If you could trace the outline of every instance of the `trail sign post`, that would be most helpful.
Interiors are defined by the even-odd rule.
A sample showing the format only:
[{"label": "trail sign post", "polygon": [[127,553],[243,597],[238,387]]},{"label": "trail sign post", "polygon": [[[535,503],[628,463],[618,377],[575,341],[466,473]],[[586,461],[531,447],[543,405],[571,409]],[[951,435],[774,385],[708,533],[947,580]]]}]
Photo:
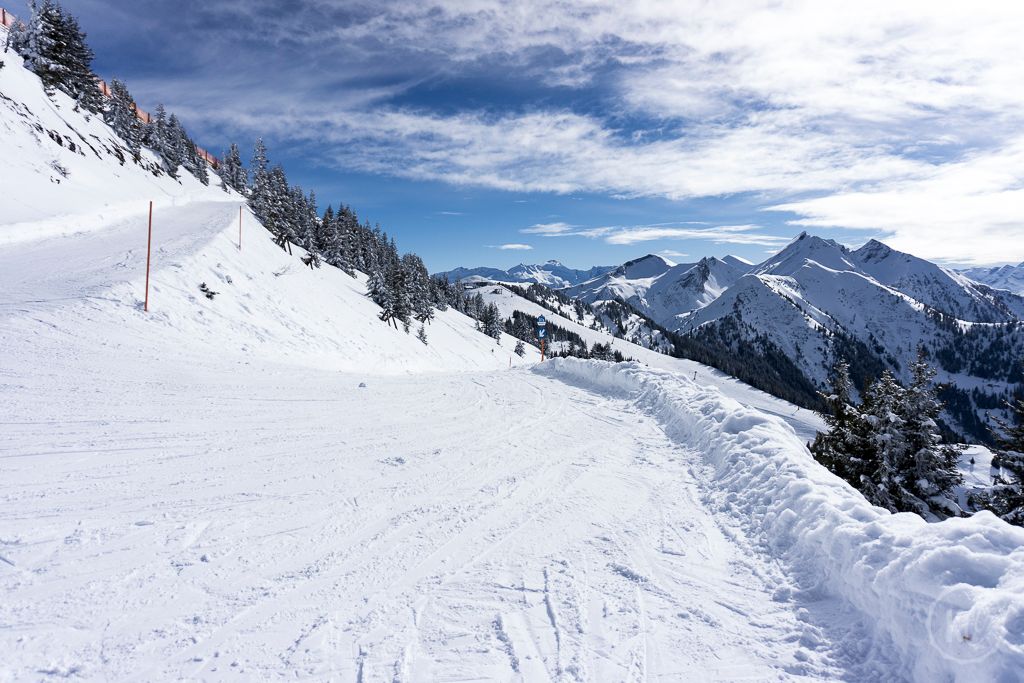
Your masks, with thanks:
[{"label": "trail sign post", "polygon": [[149,205],[148,236],[147,239],[147,252],[146,269],[145,288],[144,311],[148,313],[149,287],[150,273],[151,253],[152,231],[153,203],[150,200]]},{"label": "trail sign post", "polygon": [[542,315],[537,318],[537,334],[540,342],[541,362],[543,362],[545,355],[544,350],[546,334],[546,318]]}]

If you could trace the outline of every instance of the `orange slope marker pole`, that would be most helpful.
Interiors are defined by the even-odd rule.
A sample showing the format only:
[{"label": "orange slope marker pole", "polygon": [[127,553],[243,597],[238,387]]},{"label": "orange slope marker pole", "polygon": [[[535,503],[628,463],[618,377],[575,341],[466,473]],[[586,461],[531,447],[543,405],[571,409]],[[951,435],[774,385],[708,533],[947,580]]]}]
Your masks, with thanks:
[{"label": "orange slope marker pole", "polygon": [[145,292],[144,311],[148,312],[149,288],[151,256],[152,228],[153,202],[149,201],[149,221],[147,245],[146,279],[145,284]]}]

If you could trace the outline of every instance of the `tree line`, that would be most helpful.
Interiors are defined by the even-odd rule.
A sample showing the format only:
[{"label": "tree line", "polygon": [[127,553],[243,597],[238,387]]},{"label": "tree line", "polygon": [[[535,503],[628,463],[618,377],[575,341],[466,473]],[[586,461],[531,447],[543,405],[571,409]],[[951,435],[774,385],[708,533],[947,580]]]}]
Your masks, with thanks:
[{"label": "tree line", "polygon": [[[957,499],[957,490],[964,482],[958,466],[963,447],[943,442],[938,417],[943,406],[934,383],[935,371],[929,364],[924,353],[920,352],[911,366],[909,385],[903,386],[888,369],[866,386],[860,402],[854,401],[849,362],[840,359],[834,368],[831,393],[824,397],[828,407],[825,432],[818,433],[808,448],[819,462],[859,490],[869,502],[894,512],[914,512],[928,519],[941,519],[965,514]],[[1011,523],[1024,524],[1024,400],[1006,404],[1017,419],[1016,427],[998,419],[994,428],[999,446],[993,489],[970,500],[975,507],[990,509]]]}]

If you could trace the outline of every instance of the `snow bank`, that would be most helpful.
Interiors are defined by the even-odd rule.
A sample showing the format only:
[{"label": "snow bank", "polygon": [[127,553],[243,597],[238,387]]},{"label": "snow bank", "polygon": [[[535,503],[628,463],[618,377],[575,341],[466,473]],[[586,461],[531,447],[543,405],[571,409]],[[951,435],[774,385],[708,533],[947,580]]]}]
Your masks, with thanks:
[{"label": "snow bank", "polygon": [[660,421],[671,438],[701,451],[715,473],[715,485],[723,490],[726,509],[749,526],[790,568],[802,583],[839,597],[869,616],[878,636],[891,640],[907,664],[903,675],[919,681],[1019,681],[1024,679],[1024,529],[1014,528],[987,512],[930,525],[913,514],[892,514],[868,504],[859,493],[817,464],[792,430],[782,420],[744,407],[712,387],[701,387],[684,377],[630,363],[617,365],[573,359],[557,359],[537,367],[535,371],[601,391],[628,395]]}]

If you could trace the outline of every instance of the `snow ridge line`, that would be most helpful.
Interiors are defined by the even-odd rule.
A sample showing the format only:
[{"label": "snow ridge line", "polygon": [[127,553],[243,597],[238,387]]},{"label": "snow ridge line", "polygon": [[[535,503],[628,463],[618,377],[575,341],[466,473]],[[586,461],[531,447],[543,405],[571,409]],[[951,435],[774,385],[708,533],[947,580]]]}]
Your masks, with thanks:
[{"label": "snow ridge line", "polygon": [[892,514],[868,504],[858,492],[817,464],[791,428],[779,418],[745,407],[713,387],[703,387],[685,377],[634,363],[617,364],[556,358],[533,369],[538,373],[605,394],[627,397],[659,421],[669,438],[698,450],[713,469],[722,509],[737,518],[777,556],[802,585],[841,599],[862,612],[879,645],[895,648],[906,668],[900,675],[918,681],[1015,680],[1024,669],[1024,532],[987,513],[930,524],[910,513]]}]

